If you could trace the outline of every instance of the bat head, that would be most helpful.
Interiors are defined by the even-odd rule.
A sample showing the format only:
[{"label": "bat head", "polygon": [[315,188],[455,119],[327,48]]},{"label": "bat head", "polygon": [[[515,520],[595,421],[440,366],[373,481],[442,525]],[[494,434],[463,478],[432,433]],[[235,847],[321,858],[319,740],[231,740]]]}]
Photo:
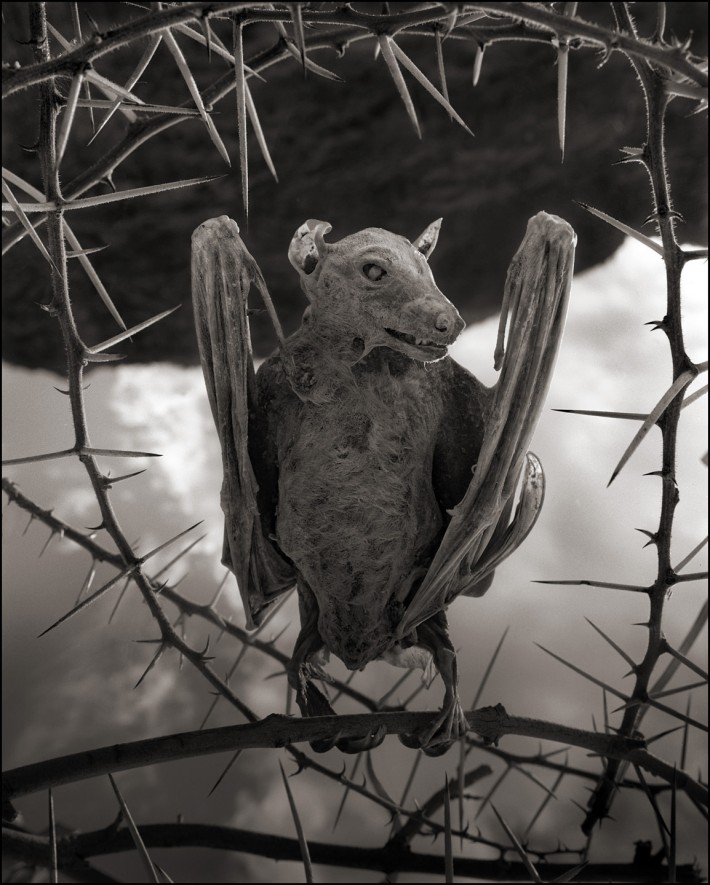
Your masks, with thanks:
[{"label": "bat head", "polygon": [[303,290],[310,302],[309,321],[360,344],[362,356],[375,347],[389,347],[419,361],[428,362],[442,358],[465,326],[456,309],[437,287],[427,261],[437,242],[441,219],[434,222],[414,241],[379,228],[367,228],[333,243],[326,243],[324,237],[332,229],[328,222],[310,219],[298,228],[291,242],[288,255],[291,263],[299,274]]}]

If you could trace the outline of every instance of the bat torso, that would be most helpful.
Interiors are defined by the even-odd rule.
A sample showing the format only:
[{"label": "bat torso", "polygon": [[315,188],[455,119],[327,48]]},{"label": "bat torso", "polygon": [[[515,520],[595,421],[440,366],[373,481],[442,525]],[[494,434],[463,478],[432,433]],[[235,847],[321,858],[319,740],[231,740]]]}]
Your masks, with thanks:
[{"label": "bat torso", "polygon": [[323,403],[304,402],[288,390],[274,401],[279,413],[275,422],[278,465],[278,513],[275,532],[280,548],[295,563],[301,582],[315,594],[320,612],[318,628],[327,648],[352,668],[361,667],[378,656],[391,644],[393,632],[400,615],[397,602],[405,598],[414,580],[423,576],[443,524],[441,511],[432,487],[432,460],[443,409],[434,370],[380,347],[353,368],[348,382],[341,385],[331,400]]},{"label": "bat torso", "polygon": [[445,373],[438,364],[424,364],[385,348],[377,348],[350,370],[326,403],[303,402],[284,382],[270,404],[278,465],[278,511],[275,526],[279,547],[295,563],[301,584],[313,592],[319,607],[318,629],[327,648],[352,668],[361,667],[387,650],[401,613],[401,605],[415,581],[422,578],[435,551],[443,525],[442,512],[432,484],[432,464],[445,404],[441,386]]}]

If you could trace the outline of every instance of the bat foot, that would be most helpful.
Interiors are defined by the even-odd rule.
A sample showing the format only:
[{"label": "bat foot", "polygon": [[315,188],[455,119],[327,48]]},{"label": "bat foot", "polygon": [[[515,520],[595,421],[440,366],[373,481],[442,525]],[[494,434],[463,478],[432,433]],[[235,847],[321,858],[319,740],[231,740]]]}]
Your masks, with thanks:
[{"label": "bat foot", "polygon": [[[295,674],[296,701],[302,715],[306,717],[335,715],[326,695],[306,676],[307,665],[302,665]],[[317,753],[324,753],[335,747],[338,737],[326,738],[310,742],[311,749]]]},{"label": "bat foot", "polygon": [[[374,732],[361,736],[353,736],[343,737],[337,732],[335,736],[321,739],[310,742],[311,749],[317,753],[325,753],[336,747],[343,753],[355,754],[378,747],[384,740],[388,732],[384,725],[379,725]],[[336,715],[326,696],[304,673],[305,667],[301,667],[296,692],[296,701],[303,717]]]},{"label": "bat foot", "polygon": [[387,727],[381,724],[375,731],[367,735],[342,737],[342,732],[338,731],[335,736],[310,742],[311,749],[318,754],[327,752],[335,747],[343,753],[348,754],[357,754],[371,750],[381,745],[387,734]]},{"label": "bat foot", "polygon": [[435,757],[442,755],[468,731],[468,724],[457,696],[454,696],[451,701],[446,703],[431,725],[421,733],[400,735],[400,741],[406,746],[411,748],[420,749],[428,756]]}]

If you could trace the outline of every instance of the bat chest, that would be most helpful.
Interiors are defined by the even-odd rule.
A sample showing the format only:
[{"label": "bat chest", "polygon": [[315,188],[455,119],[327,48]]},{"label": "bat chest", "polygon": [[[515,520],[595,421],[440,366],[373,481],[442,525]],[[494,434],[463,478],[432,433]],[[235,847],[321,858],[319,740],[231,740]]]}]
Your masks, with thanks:
[{"label": "bat chest", "polygon": [[319,603],[319,629],[328,648],[351,667],[362,666],[386,650],[398,618],[396,598],[402,598],[426,564],[443,521],[432,487],[432,461],[439,417],[437,401],[417,379],[365,378],[334,401],[326,404],[298,403],[282,426],[279,442],[279,507],[277,533],[280,546],[293,562]]}]

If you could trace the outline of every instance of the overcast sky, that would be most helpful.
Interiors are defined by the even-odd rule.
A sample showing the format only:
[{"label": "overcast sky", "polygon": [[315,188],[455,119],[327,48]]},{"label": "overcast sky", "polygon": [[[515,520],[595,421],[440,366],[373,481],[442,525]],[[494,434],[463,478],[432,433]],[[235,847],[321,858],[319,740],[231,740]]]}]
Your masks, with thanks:
[{"label": "overcast sky", "polygon": [[[642,325],[665,314],[661,258],[629,240],[608,264],[575,278],[567,327],[546,407],[531,448],[543,461],[548,482],[545,506],[536,528],[523,547],[499,569],[492,589],[483,599],[459,599],[452,608],[453,640],[459,651],[462,697],[470,704],[486,663],[505,627],[511,629],[481,703],[503,702],[510,713],[549,719],[588,728],[602,721],[601,691],[544,655],[536,641],[624,691],[626,665],[584,620],[589,617],[637,659],[645,647],[646,630],[631,625],[647,618],[644,596],[584,587],[554,587],[531,583],[535,579],[582,578],[640,584],[654,580],[655,555],[635,528],[656,529],[660,502],[660,480],[641,475],[659,468],[660,435],[654,429],[609,490],[605,484],[637,427],[636,423],[562,414],[555,407],[648,412],[669,385],[671,373],[666,337]],[[56,538],[38,561],[48,531],[36,522],[25,532],[27,515],[10,506],[4,522],[4,768],[76,750],[198,727],[211,700],[207,685],[168,653],[137,691],[132,690],[154,649],[132,641],[158,636],[131,587],[110,626],[106,622],[119,594],[115,590],[94,607],[40,640],[35,636],[73,605],[90,563],[88,555]],[[146,475],[118,484],[111,496],[121,523],[142,554],[200,518],[207,536],[174,576],[190,571],[180,590],[196,599],[209,600],[221,576],[220,456],[199,367],[125,366],[91,371],[86,398],[93,445],[162,452],[148,463],[105,460],[103,466],[118,475],[147,465]],[[212,821],[283,834],[294,832],[278,776],[277,753],[245,753],[211,800],[205,796],[227,759],[215,757],[120,774],[119,779],[138,822],[174,820],[179,810],[191,821]],[[4,458],[62,448],[73,444],[67,401],[52,388],[62,384],[50,373],[3,367]],[[700,459],[707,447],[707,397],[682,412],[677,473],[680,491],[672,559],[677,563],[706,535],[707,472]],[[97,525],[99,511],[79,463],[56,461],[5,470],[27,495],[76,527]],[[206,852],[157,852],[158,860],[176,881],[300,880],[303,874],[296,865],[247,860]],[[95,780],[56,791],[57,815],[65,825],[91,828],[108,824],[116,812],[107,782]],[[683,273],[683,314],[688,354],[696,361],[707,359],[707,266],[695,261]],[[261,715],[285,709],[285,679],[263,680],[279,667],[251,651],[239,671],[238,693]],[[634,839],[659,839],[644,799],[621,799],[616,819],[625,820],[623,832],[606,827],[594,844],[600,850],[631,861]],[[580,813],[568,800],[587,801],[581,783],[570,781],[539,822],[535,845],[581,844]],[[340,794],[306,773],[293,781],[297,803],[308,810],[305,827],[310,838],[327,838]],[[492,384],[496,318],[465,331],[451,354],[485,382]],[[666,608],[664,627],[669,643],[678,646],[706,597],[702,582],[678,585]],[[354,799],[333,838],[365,844],[382,840],[387,816]],[[523,828],[543,795],[514,774],[498,803],[512,825]],[[412,759],[392,737],[373,755],[380,777],[397,798]],[[681,862],[704,856],[704,837],[700,817],[681,799]],[[412,794],[421,801],[455,771],[456,753],[423,763]],[[355,677],[355,687],[380,694],[402,673],[376,663]],[[297,630],[295,600],[274,620],[273,633],[292,622],[278,646],[290,652]],[[702,736],[691,732],[687,770],[707,774]],[[45,827],[44,796],[19,803],[32,827]],[[232,579],[221,609],[244,623],[236,587]],[[654,750],[672,760],[678,758],[678,732],[654,745]],[[650,735],[676,724],[664,715],[648,714],[644,726]],[[223,701],[209,723],[215,725],[239,721]],[[418,700],[433,709],[441,700],[438,680]],[[198,622],[187,628],[193,646],[205,645],[206,629]],[[699,691],[693,695],[693,716],[706,719],[706,698]],[[706,632],[693,648],[693,659],[706,667]],[[97,864],[130,875],[132,858]],[[503,747],[534,753],[538,744],[505,739]],[[485,832],[501,836],[488,811],[477,822]],[[217,647],[227,668],[237,652],[224,640]],[[345,881],[379,881],[377,874],[344,872]],[[692,572],[707,569],[706,548],[687,566]],[[418,685],[414,674],[402,689],[403,698]],[[342,761],[335,750],[325,760],[338,770]],[[320,881],[331,881],[336,872],[320,869]],[[112,574],[99,570],[94,587]],[[675,684],[695,681],[683,672]],[[580,764],[599,765],[578,753]]]}]

